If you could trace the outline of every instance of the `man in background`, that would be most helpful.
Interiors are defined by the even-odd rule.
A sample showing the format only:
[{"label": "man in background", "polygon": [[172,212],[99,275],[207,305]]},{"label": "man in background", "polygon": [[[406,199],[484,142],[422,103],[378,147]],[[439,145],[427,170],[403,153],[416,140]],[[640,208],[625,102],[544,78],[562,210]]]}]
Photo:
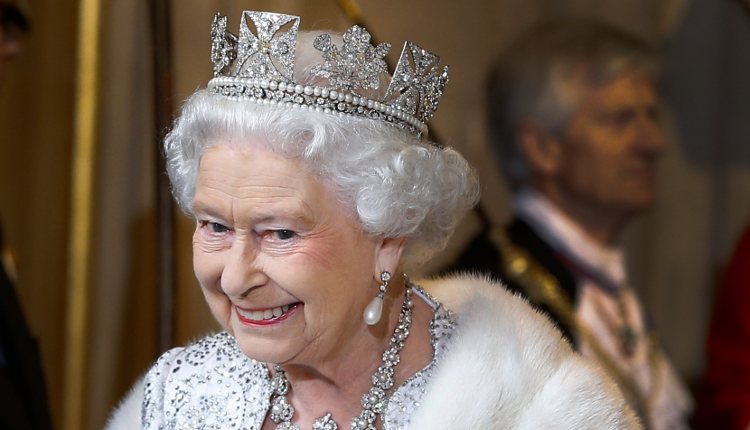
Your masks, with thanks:
[{"label": "man in background", "polygon": [[636,295],[629,285],[619,235],[630,220],[652,204],[654,197],[655,164],[666,143],[658,123],[659,101],[655,89],[657,64],[650,50],[643,43],[614,29],[591,22],[556,22],[537,27],[517,40],[494,69],[488,87],[490,139],[513,193],[514,219],[505,228],[489,228],[472,241],[452,269],[489,272],[552,317],[577,350],[597,361],[616,381],[648,429],[685,429],[692,401],[659,346]]},{"label": "man in background", "polygon": [[28,20],[17,3],[11,0],[0,0],[0,82],[2,82],[7,71],[9,62],[21,52],[21,39],[28,30],[29,26]]},{"label": "man in background", "polygon": [[[51,426],[44,379],[37,342],[31,333],[24,317],[14,286],[15,273],[12,259],[3,241],[1,225],[0,227],[0,429],[27,430],[49,430]],[[29,23],[22,5],[13,0],[0,0],[0,87],[7,71],[10,61],[21,52],[22,37],[29,31]]]}]

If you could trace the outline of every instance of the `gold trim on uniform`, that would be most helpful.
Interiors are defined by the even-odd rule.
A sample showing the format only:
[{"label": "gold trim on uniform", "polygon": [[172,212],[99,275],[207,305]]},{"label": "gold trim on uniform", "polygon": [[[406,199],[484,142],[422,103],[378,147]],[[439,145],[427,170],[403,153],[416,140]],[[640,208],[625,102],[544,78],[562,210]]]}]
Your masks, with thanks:
[{"label": "gold trim on uniform", "polygon": [[499,248],[501,255],[500,265],[509,280],[521,286],[532,304],[547,306],[554,316],[565,325],[570,327],[574,335],[585,341],[591,348],[595,358],[616,382],[639,416],[644,417],[648,416],[648,406],[658,391],[659,377],[657,338],[652,332],[646,339],[653,384],[647,399],[638,389],[635,381],[620,368],[586,327],[578,321],[574,307],[557,281],[544,267],[539,264],[523,249],[512,243],[504,229],[496,227],[491,230],[490,239]]}]

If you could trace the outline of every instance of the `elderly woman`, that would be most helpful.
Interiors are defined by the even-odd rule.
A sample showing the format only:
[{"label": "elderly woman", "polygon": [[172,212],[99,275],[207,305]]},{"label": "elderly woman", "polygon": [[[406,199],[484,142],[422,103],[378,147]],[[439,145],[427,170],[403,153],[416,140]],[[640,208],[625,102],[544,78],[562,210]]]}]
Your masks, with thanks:
[{"label": "elderly woman", "polygon": [[196,220],[193,246],[195,271],[208,304],[224,331],[163,355],[117,410],[108,428],[321,429],[633,428],[638,426],[619,393],[597,370],[574,353],[548,321],[495,283],[470,277],[414,282],[401,272],[406,268],[414,268],[443,247],[460,216],[477,201],[478,187],[473,173],[459,153],[426,140],[426,122],[436,108],[448,75],[436,56],[407,42],[392,79],[384,60],[390,45],[371,46],[368,31],[356,26],[341,35],[298,33],[299,17],[245,11],[238,38],[226,30],[226,18],[217,15],[212,32],[215,79],[189,99],[164,145],[174,194],[181,207]]}]

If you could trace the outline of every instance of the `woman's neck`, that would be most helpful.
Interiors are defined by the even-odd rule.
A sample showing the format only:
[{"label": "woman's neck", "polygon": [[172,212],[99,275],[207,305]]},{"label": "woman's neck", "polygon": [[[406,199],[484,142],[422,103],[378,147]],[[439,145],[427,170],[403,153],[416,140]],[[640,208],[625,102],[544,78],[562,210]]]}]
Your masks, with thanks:
[{"label": "woman's neck", "polygon": [[[312,421],[330,412],[340,428],[347,428],[350,421],[362,411],[361,397],[372,388],[372,376],[383,363],[382,355],[387,348],[398,321],[404,298],[404,285],[400,285],[392,285],[386,297],[383,317],[377,325],[367,328],[365,333],[338,351],[337,356],[327,364],[316,368],[300,365],[288,365],[282,366],[292,389],[287,396],[295,410],[293,422],[303,428],[312,428]],[[413,307],[410,333],[400,354],[399,364],[395,366],[395,385],[386,395],[391,394],[407,379],[426,366],[432,359],[433,353],[429,330],[429,323],[433,316],[433,310],[422,300],[412,296]],[[360,315],[357,322],[363,324]]]}]

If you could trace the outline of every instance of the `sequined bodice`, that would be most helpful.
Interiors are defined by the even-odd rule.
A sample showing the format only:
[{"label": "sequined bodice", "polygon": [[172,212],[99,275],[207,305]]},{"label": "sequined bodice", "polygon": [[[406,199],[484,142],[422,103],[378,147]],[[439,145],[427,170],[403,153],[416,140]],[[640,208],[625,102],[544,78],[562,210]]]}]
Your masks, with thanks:
[{"label": "sequined bodice", "polygon": [[[269,409],[271,393],[270,378],[267,366],[244,355],[237,345],[233,337],[226,333],[220,333],[205,338],[185,348],[175,348],[162,355],[146,376],[142,416],[144,430],[178,429],[183,430],[196,429],[209,430],[240,429],[259,430],[262,426]],[[415,294],[431,306],[434,312],[430,327],[431,339],[434,352],[432,361],[423,369],[404,382],[391,396],[384,417],[384,429],[407,429],[412,415],[418,408],[434,369],[448,347],[450,338],[456,324],[454,315],[421,289],[415,288]]]}]

